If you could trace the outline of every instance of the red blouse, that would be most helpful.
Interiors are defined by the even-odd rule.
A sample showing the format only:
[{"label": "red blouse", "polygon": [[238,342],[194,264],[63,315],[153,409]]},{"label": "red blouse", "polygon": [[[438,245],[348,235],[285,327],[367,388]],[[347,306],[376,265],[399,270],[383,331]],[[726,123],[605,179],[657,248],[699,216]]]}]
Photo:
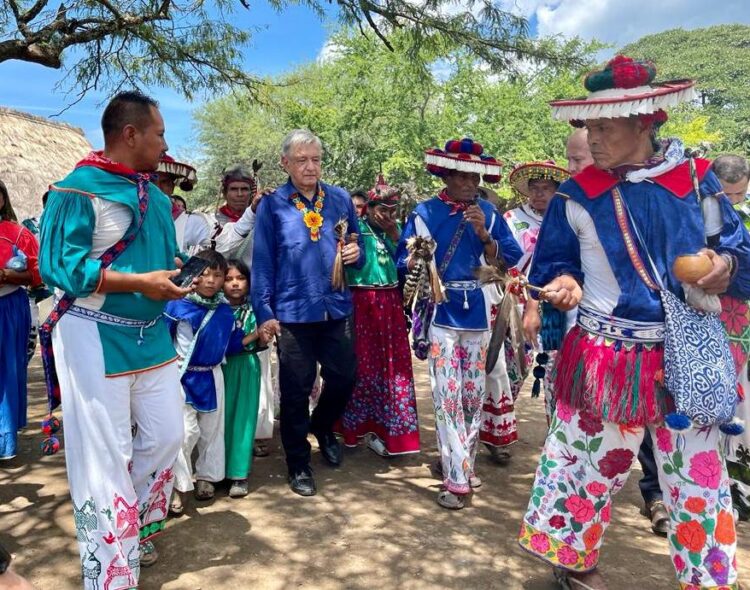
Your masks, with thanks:
[{"label": "red blouse", "polygon": [[42,280],[39,274],[38,265],[38,259],[39,245],[34,235],[23,226],[15,222],[3,220],[0,220],[0,268],[5,268],[6,264],[13,256],[13,245],[17,246],[26,256],[28,260],[28,270],[30,271],[32,278],[31,286],[37,286],[42,284]]}]

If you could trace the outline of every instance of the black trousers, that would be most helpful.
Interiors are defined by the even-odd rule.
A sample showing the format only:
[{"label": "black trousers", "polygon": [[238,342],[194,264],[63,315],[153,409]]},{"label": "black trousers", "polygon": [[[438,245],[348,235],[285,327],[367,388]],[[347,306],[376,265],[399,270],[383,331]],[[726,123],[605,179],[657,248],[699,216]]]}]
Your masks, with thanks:
[{"label": "black trousers", "polygon": [[[345,319],[306,323],[281,323],[281,336],[278,340],[280,398],[280,432],[290,474],[310,465],[311,447],[307,439],[308,433],[319,434],[330,432],[343,413],[354,388],[356,375],[356,360],[354,351],[351,316]],[[321,374],[324,384],[318,403],[311,417],[309,411],[309,398],[315,379],[318,362],[321,366]]]}]

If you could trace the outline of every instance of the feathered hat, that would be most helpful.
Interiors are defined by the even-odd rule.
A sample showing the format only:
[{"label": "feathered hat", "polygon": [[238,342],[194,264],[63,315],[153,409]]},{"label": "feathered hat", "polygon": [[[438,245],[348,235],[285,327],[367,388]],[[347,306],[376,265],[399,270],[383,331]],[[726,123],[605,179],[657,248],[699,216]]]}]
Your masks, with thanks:
[{"label": "feathered hat", "polygon": [[502,163],[491,156],[484,154],[483,146],[469,138],[464,138],[460,140],[451,140],[446,143],[444,151],[438,148],[430,149],[425,152],[425,158],[426,168],[429,173],[442,178],[451,170],[480,174],[486,183],[496,183],[500,181]]},{"label": "feathered hat", "polygon": [[185,163],[178,162],[165,153],[160,160],[157,170],[157,173],[167,174],[175,177],[175,181],[178,187],[184,191],[191,191],[194,187],[197,181],[197,174],[195,168]]},{"label": "feathered hat", "polygon": [[551,180],[555,182],[559,185],[571,176],[568,171],[556,165],[552,160],[520,164],[514,168],[509,177],[509,182],[514,192],[518,195],[525,198],[529,196],[529,181],[534,180]]},{"label": "feathered hat", "polygon": [[389,185],[385,180],[383,175],[379,173],[375,186],[367,193],[368,199],[367,205],[381,205],[389,207],[393,207],[396,206],[400,198],[400,193],[398,189]]},{"label": "feathered hat", "polygon": [[695,81],[686,79],[655,83],[656,69],[651,61],[638,61],[626,56],[618,55],[607,63],[603,69],[590,72],[584,80],[584,86],[589,92],[588,97],[568,100],[556,100],[551,102],[553,119],[566,120],[575,126],[582,126],[584,120],[590,119],[638,116],[656,125],[666,122],[667,116],[665,109],[696,98]]}]

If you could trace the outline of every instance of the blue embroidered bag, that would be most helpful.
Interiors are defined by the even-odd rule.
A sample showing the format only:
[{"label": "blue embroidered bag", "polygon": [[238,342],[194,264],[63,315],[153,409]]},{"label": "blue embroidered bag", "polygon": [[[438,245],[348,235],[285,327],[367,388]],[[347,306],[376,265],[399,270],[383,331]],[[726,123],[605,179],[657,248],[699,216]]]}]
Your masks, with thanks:
[{"label": "blue embroidered bag", "polygon": [[699,426],[720,425],[732,422],[738,401],[737,376],[729,345],[727,334],[718,314],[697,310],[688,305],[666,288],[624,200],[618,189],[613,189],[615,206],[626,210],[637,240],[648,260],[653,281],[657,285],[665,316],[664,362],[664,385],[673,398],[676,413],[666,416],[667,425],[676,429],[684,429],[693,424]]}]

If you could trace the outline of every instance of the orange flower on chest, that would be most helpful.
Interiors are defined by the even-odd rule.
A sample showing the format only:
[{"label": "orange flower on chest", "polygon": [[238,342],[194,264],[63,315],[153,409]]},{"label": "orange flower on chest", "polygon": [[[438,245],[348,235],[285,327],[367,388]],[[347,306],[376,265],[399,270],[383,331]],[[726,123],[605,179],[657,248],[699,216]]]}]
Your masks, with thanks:
[{"label": "orange flower on chest", "polygon": [[314,211],[307,211],[304,215],[303,219],[305,224],[307,228],[312,229],[317,229],[321,227],[323,222],[323,217],[318,213]]}]

